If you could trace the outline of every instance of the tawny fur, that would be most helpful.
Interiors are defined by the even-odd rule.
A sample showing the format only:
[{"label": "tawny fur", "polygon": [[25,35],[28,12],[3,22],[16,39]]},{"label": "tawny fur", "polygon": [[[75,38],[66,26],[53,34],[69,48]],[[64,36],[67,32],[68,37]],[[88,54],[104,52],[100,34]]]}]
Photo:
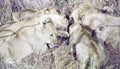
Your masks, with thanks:
[{"label": "tawny fur", "polygon": [[6,61],[6,62],[11,63],[15,62],[12,60],[14,60],[18,61],[34,52],[38,54],[40,50],[40,54],[44,53],[48,48],[46,45],[46,43],[50,44],[50,45],[54,46],[54,45],[57,41],[57,32],[54,25],[50,19],[48,18],[44,20],[41,23],[41,16],[36,16],[36,17],[26,20],[21,21],[8,26],[4,28],[0,29],[1,30],[0,33],[0,54],[5,57]]},{"label": "tawny fur", "polygon": [[44,14],[50,14],[51,13],[58,14],[58,13],[55,8],[49,7],[51,8],[45,8],[41,10],[28,9],[17,12],[13,12],[12,14],[12,18],[13,22],[18,22],[16,21],[24,20],[28,18],[30,18],[37,15]]},{"label": "tawny fur", "polygon": [[70,17],[73,17],[74,18],[74,22],[77,23],[81,23],[82,19],[83,17],[84,19],[84,15],[93,13],[98,12],[97,9],[96,9],[92,6],[89,4],[82,4],[78,6],[76,7],[78,8],[73,8],[73,9],[72,13]]},{"label": "tawny fur", "polygon": [[120,40],[118,39],[120,36],[119,32],[120,34],[120,27],[119,29],[120,25],[120,17],[117,17],[104,14],[100,13],[93,13],[91,14],[86,14],[83,21],[82,20],[82,24],[86,25],[93,29],[94,31],[95,29],[96,35],[96,36],[100,38],[104,41],[111,45],[111,46],[116,49],[120,46],[119,45]]},{"label": "tawny fur", "polygon": [[69,43],[70,41],[70,46],[73,46],[73,52],[76,52],[76,56],[78,60],[80,63],[80,69],[86,69],[87,65],[88,62],[89,64],[89,68],[94,69],[99,69],[100,67],[101,66],[105,64],[107,60],[107,57],[106,52],[104,48],[104,47],[105,46],[100,43],[96,43],[91,36],[90,33],[85,30],[78,24],[73,24],[70,29],[71,30],[70,33],[70,39]]}]

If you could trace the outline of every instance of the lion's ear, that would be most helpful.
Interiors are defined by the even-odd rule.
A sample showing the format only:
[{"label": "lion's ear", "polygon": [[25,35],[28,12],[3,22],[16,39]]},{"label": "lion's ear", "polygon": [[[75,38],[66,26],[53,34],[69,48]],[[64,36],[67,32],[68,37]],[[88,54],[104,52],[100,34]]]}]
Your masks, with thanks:
[{"label": "lion's ear", "polygon": [[59,36],[66,37],[70,37],[69,36],[68,32],[64,31],[59,31],[58,29],[57,34]]},{"label": "lion's ear", "polygon": [[17,12],[13,12],[12,15],[12,21],[15,22],[19,21],[18,16],[19,18],[19,13]]}]

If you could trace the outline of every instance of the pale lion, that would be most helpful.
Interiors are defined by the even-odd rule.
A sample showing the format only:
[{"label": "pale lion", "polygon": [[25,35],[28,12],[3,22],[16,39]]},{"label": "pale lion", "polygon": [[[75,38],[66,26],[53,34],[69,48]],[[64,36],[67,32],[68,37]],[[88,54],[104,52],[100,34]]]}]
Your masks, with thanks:
[{"label": "pale lion", "polygon": [[15,22],[29,18],[30,18],[37,15],[44,14],[49,14],[47,13],[51,14],[50,13],[58,14],[57,10],[55,8],[49,7],[51,8],[45,8],[41,10],[28,9],[17,12],[13,12],[12,14],[12,18],[13,22]]},{"label": "pale lion", "polygon": [[92,6],[89,4],[82,4],[78,6],[76,7],[78,8],[73,8],[73,10],[70,17],[72,17],[73,18],[75,23],[81,23],[82,19],[83,17],[84,19],[84,15],[93,13],[98,12],[97,9],[96,9]]},{"label": "pale lion", "polygon": [[85,15],[84,19],[82,23],[84,25],[90,26],[89,27],[93,30],[95,30],[96,34],[96,36],[100,38],[108,44],[110,44],[107,46],[111,46],[116,49],[120,46],[119,45],[120,40],[118,39],[120,36],[119,32],[120,34],[120,27],[119,29],[120,25],[120,17],[117,17],[104,14],[100,13],[91,13],[93,14],[89,14]]},{"label": "pale lion", "polygon": [[17,21],[26,19],[31,17],[40,16],[41,16],[40,21],[41,19],[41,22],[48,18],[50,18],[54,24],[60,35],[67,36],[68,36],[68,33],[66,31],[68,26],[68,22],[64,15],[62,15],[58,14],[57,10],[56,9],[51,7],[52,8],[46,8],[42,10],[38,11],[32,10],[25,10],[17,13],[13,13],[13,21]]},{"label": "pale lion", "polygon": [[69,39],[70,46],[73,46],[73,54],[76,56],[74,56],[80,63],[80,69],[85,69],[89,67],[91,69],[100,69],[100,67],[106,63],[107,59],[106,51],[102,42],[102,45],[100,42],[96,42],[92,37],[90,32],[87,30],[81,27],[81,25],[77,24],[73,24],[72,26],[71,24],[70,31],[70,41]]},{"label": "pale lion", "polygon": [[49,18],[44,20],[44,21],[41,22],[41,16],[36,16],[36,17],[22,21],[15,23],[1,29],[0,30],[0,54],[5,57],[6,61],[6,62],[11,63],[15,62],[12,60],[20,60],[25,57],[29,55],[34,52],[38,54],[39,52],[42,53],[43,53],[49,48],[51,48],[47,46],[49,45],[51,46],[55,46],[54,45],[57,41],[57,32],[55,28],[53,23],[52,22]]}]

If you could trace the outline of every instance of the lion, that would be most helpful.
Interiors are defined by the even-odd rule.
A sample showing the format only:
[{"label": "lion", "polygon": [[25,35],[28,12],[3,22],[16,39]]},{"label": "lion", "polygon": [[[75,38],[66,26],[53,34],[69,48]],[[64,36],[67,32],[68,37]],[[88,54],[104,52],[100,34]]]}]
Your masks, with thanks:
[{"label": "lion", "polygon": [[119,34],[120,27],[119,29],[120,23],[120,17],[117,17],[105,14],[99,13],[91,13],[93,14],[89,14],[85,15],[84,19],[81,24],[88,26],[93,30],[96,32],[94,34],[98,37],[102,39],[102,41],[103,41],[108,44],[110,44],[107,46],[110,46],[115,49],[117,49],[119,45],[120,40],[118,38],[120,37]]},{"label": "lion", "polygon": [[54,46],[55,43],[57,43],[57,32],[55,27],[53,23],[50,18],[44,19],[41,23],[41,16],[38,16],[34,17],[30,19],[25,20],[17,22],[18,23],[14,23],[8,26],[1,29],[0,30],[0,54],[5,57],[6,60],[4,61],[10,63],[14,63],[14,59],[16,61],[19,61],[25,57],[31,54],[31,53],[42,54],[50,48]]},{"label": "lion", "polygon": [[78,7],[73,8],[73,10],[70,16],[71,17],[73,18],[75,23],[81,23],[81,22],[86,14],[90,14],[93,13],[98,12],[98,10],[89,4],[82,4],[80,5],[76,6]]},{"label": "lion", "polygon": [[105,49],[104,44],[98,41],[98,42],[95,41],[91,35],[91,32],[89,30],[82,28],[83,27],[79,24],[73,24],[72,26],[71,24],[70,31],[70,38],[69,42],[71,47],[72,45],[72,49],[73,55],[75,58],[80,64],[80,69],[84,69],[88,68],[93,69],[100,69],[100,67],[104,65],[107,61],[107,56],[106,52],[107,53]]},{"label": "lion", "polygon": [[46,8],[39,10],[32,9],[28,9],[17,12],[13,12],[12,15],[12,21],[15,22],[29,18],[37,15],[44,14],[49,14],[47,13],[51,14],[50,13],[58,14],[57,10],[55,8],[51,7],[50,8]]}]

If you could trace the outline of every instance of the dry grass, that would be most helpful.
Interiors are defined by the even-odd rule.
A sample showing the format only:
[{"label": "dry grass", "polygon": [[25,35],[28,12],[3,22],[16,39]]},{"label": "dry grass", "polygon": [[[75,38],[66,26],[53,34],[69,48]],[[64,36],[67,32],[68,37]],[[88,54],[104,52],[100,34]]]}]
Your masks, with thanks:
[{"label": "dry grass", "polygon": [[[13,64],[9,64],[4,62],[4,60],[5,60],[3,56],[0,56],[0,69],[80,69],[79,61],[74,60],[74,58],[70,49],[72,47],[68,46],[66,46],[63,42],[63,45],[60,45],[57,47],[50,49],[43,54],[39,53],[40,54],[36,54],[35,52],[28,56],[24,58],[23,59],[21,62],[16,62]],[[108,48],[108,53],[110,57],[105,67],[101,69],[120,69],[120,51],[113,50],[111,47],[109,50]],[[63,1],[65,0],[55,0],[58,1],[54,3],[54,6],[58,8],[59,9],[64,8],[62,7],[66,6],[66,2]],[[69,9],[74,6],[72,5],[75,4],[80,4],[81,1],[82,3],[82,0],[78,1],[80,0],[74,0],[76,1],[70,0],[69,3],[68,8],[69,6],[68,10]],[[97,7],[101,9],[102,8],[105,6],[103,2],[99,4],[98,5]],[[108,14],[115,15],[113,14],[117,15],[119,13],[112,12],[108,12]],[[114,6],[113,10],[115,8]],[[101,1],[103,0],[98,0]],[[87,1],[89,0],[85,0]],[[59,1],[61,2],[58,2]],[[58,3],[60,4],[57,4]],[[103,5],[100,5],[101,4]]]},{"label": "dry grass", "polygon": [[62,45],[62,46],[54,48],[51,49],[47,51],[43,54],[39,54],[33,53],[30,55],[24,58],[23,59],[21,62],[16,62],[13,64],[9,64],[4,62],[4,58],[2,57],[0,57],[0,69],[79,69],[79,63],[75,60],[74,59],[70,50],[70,46],[68,46]]}]

